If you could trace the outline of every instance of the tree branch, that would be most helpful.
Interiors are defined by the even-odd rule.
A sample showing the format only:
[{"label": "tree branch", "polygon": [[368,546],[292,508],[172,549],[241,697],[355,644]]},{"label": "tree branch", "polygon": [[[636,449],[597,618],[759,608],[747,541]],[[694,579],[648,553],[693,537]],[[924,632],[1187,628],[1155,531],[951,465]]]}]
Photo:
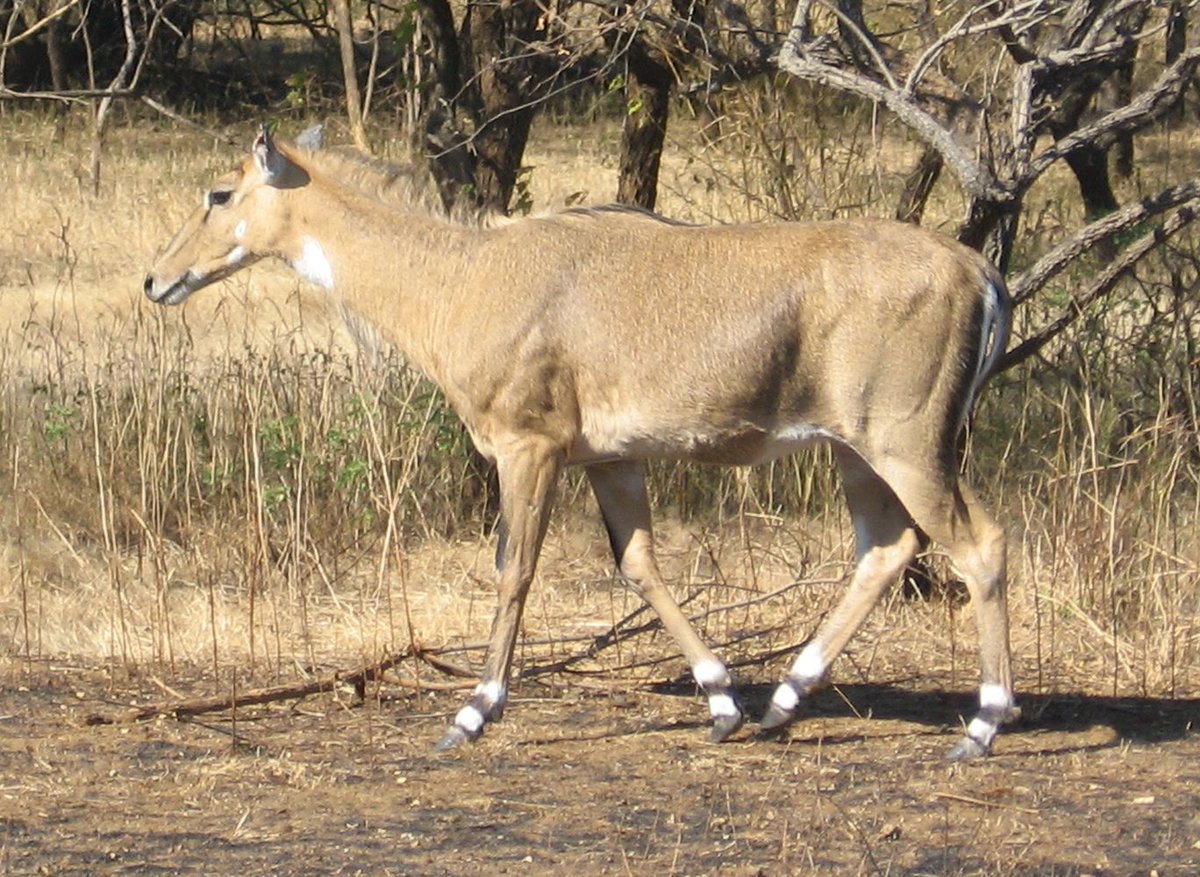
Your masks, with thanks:
[{"label": "tree branch", "polygon": [[[110,92],[120,92],[137,84],[130,79],[137,64],[137,42],[129,0],[121,0],[122,22],[126,44],[125,55],[119,70],[110,85]],[[113,102],[111,94],[100,98],[95,115],[90,172],[93,197],[99,195],[101,154],[108,115]]]},{"label": "tree branch", "polygon": [[926,143],[938,151],[970,197],[1002,203],[1012,200],[1012,191],[998,182],[994,175],[957,142],[952,133],[934,116],[917,105],[915,101],[899,88],[891,88],[864,75],[821,60],[818,55],[828,45],[821,37],[801,43],[799,26],[794,23],[792,33],[784,42],[777,59],[777,68],[797,77],[851,93],[883,104]]},{"label": "tree branch", "polygon": [[912,67],[905,81],[904,92],[911,96],[925,72],[952,42],[992,31],[1010,31],[1014,22],[1022,21],[1030,11],[1037,13],[1033,18],[1039,21],[1050,16],[1051,12],[1043,7],[1041,0],[1027,0],[987,22],[972,25],[969,20],[978,14],[991,12],[1004,6],[994,0],[992,2],[974,5],[963,15],[957,23],[925,49]]},{"label": "tree branch", "polygon": [[1155,196],[1137,201],[1086,226],[1069,239],[1059,244],[1040,258],[1036,263],[1008,285],[1015,302],[1020,303],[1032,297],[1068,264],[1095,245],[1148,219],[1189,201],[1200,198],[1200,178],[1168,188]]},{"label": "tree branch", "polygon": [[1131,102],[1059,139],[1031,161],[1021,180],[1022,187],[1026,187],[1041,176],[1051,165],[1075,150],[1087,146],[1104,148],[1115,142],[1120,136],[1137,131],[1166,114],[1189,84],[1200,61],[1200,44],[1190,48],[1159,76],[1155,82]]},{"label": "tree branch", "polygon": [[1074,293],[1070,303],[1059,317],[1006,353],[997,365],[997,371],[1003,371],[1019,364],[1034,355],[1075,321],[1095,302],[1109,293],[1121,278],[1149,253],[1155,250],[1170,236],[1193,221],[1200,210],[1200,198],[1195,198],[1182,205],[1173,215],[1128,246],[1101,272],[1086,286]]},{"label": "tree branch", "polygon": [[[6,51],[10,48],[34,36],[44,28],[63,16],[78,4],[80,0],[69,0],[66,3],[28,27],[15,36],[7,37],[0,43],[0,52]],[[17,17],[14,11],[13,18]]]},{"label": "tree branch", "polygon": [[368,151],[363,121],[363,105],[358,80],[354,51],[353,21],[348,0],[334,0],[333,4],[335,27],[338,37],[338,42],[345,92],[345,100],[349,127],[356,147],[362,151]]},{"label": "tree branch", "polygon": [[340,685],[352,685],[361,692],[366,682],[376,679],[383,673],[409,658],[419,654],[418,650],[411,648],[349,673],[337,672],[310,680],[250,690],[232,694],[171,701],[131,708],[115,718],[95,713],[84,718],[84,724],[88,725],[133,723],[163,716],[181,719],[205,713],[306,697],[317,693],[335,690]]}]

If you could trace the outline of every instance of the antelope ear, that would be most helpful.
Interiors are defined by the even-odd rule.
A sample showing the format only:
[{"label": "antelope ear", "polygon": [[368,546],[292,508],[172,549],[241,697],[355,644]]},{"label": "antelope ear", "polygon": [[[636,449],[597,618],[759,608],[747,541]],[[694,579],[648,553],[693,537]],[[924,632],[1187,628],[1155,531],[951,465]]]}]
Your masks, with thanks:
[{"label": "antelope ear", "polygon": [[289,163],[286,157],[280,153],[274,143],[266,124],[261,125],[252,150],[256,163],[269,185],[278,186],[283,182]]},{"label": "antelope ear", "polygon": [[298,135],[295,141],[296,146],[313,152],[320,151],[323,147],[323,138],[324,124],[318,123],[306,129]]},{"label": "antelope ear", "polygon": [[277,148],[265,123],[260,128],[252,149],[253,157],[266,185],[279,189],[288,189],[302,187],[310,181],[309,173]]}]

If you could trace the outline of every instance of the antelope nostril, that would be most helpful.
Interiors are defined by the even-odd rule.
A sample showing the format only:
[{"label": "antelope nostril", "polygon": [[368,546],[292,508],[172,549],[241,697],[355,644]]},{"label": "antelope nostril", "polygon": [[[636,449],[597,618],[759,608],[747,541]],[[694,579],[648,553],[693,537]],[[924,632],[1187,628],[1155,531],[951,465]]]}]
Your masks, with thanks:
[{"label": "antelope nostril", "polygon": [[151,275],[146,275],[143,286],[143,291],[148,297],[152,292],[154,283]]}]

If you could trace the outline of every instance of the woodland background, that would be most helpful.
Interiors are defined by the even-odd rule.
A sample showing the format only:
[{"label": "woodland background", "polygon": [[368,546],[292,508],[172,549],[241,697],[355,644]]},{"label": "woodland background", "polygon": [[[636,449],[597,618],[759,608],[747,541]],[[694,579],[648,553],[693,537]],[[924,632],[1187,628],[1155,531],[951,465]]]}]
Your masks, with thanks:
[{"label": "woodland background", "polygon": [[[487,551],[475,546],[494,521],[490,481],[438,393],[389,354],[365,366],[320,300],[266,268],[171,316],[139,302],[140,275],[210,177],[242,153],[258,119],[278,120],[285,136],[325,120],[333,138],[421,169],[436,207],[454,215],[538,210],[615,199],[701,222],[884,214],[936,227],[988,253],[1005,271],[1018,304],[1014,342],[979,409],[970,438],[973,476],[1008,522],[1026,689],[1066,685],[1174,695],[1200,686],[1200,489],[1200,277],[1193,220],[1200,204],[1196,4],[1187,2],[684,2],[445,2],[5,0],[0,5],[0,108],[11,224],[0,272],[4,332],[0,454],[5,570],[0,643],[16,659],[88,653],[127,666],[202,661],[277,676],[426,643],[475,646],[487,607]],[[726,607],[747,587],[757,614],[706,616],[709,635],[753,668],[768,665],[809,630],[852,550],[824,450],[756,470],[725,472],[664,464],[652,472],[661,533],[685,599]],[[608,624],[637,609],[613,598],[599,531],[575,540],[575,520],[592,517],[587,492],[574,481],[564,497],[558,549],[542,571],[573,605],[580,578]],[[908,577],[909,591],[936,595],[928,611],[968,626],[936,552]],[[554,653],[576,633],[561,629],[536,640]]]},{"label": "woodland background", "polygon": [[[1200,870],[1200,783],[1195,722],[1200,695],[1200,308],[1197,3],[1141,0],[946,2],[717,0],[0,0],[0,513],[0,873],[370,873],[996,875],[1187,874]],[[1016,684],[1025,719],[999,737],[994,757],[950,769],[942,757],[978,698],[973,615],[936,545],[926,550],[831,671],[833,685],[784,739],[704,743],[706,710],[675,647],[617,579],[588,486],[574,473],[563,487],[525,614],[508,714],[476,744],[439,759],[430,750],[476,677],[493,608],[493,484],[439,393],[391,352],[360,353],[326,302],[284,269],[261,263],[169,310],[142,295],[143,273],[215,177],[242,159],[264,119],[285,139],[320,121],[334,149],[351,144],[416,169],[430,207],[468,221],[482,210],[520,214],[619,199],[694,222],[894,215],[954,235],[998,260],[1018,302],[1012,347],[979,402],[967,437],[969,477],[1007,528]],[[652,466],[658,559],[681,604],[732,670],[753,716],[845,583],[854,537],[826,448],[752,469]],[[222,709],[188,717],[179,706],[205,698]]]}]

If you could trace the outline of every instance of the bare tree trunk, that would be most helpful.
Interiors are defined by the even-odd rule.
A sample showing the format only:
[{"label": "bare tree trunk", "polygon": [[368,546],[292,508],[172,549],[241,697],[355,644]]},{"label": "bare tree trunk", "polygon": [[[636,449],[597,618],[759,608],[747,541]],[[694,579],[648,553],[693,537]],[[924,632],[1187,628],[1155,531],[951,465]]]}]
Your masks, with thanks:
[{"label": "bare tree trunk", "polygon": [[362,117],[362,103],[354,57],[353,24],[348,0],[334,0],[334,10],[345,89],[345,97],[349,126],[356,146],[360,149],[366,150],[367,146]]},{"label": "bare tree trunk", "polygon": [[535,47],[543,12],[533,0],[512,0],[504,4],[470,0],[460,33],[456,33],[449,0],[418,0],[424,34],[430,47],[433,73],[426,126],[428,156],[444,203],[453,211],[469,206],[506,213],[515,185],[533,117],[544,84],[538,77],[546,61]]},{"label": "bare tree trunk", "polygon": [[423,34],[427,43],[433,76],[429,82],[429,92],[425,101],[427,108],[424,124],[428,160],[443,203],[449,213],[455,213],[468,206],[475,208],[475,193],[474,158],[468,148],[468,138],[458,117],[459,101],[463,91],[463,63],[452,12],[447,0],[420,0],[419,9]]},{"label": "bare tree trunk", "polygon": [[515,186],[536,105],[536,63],[531,54],[519,50],[532,42],[541,10],[532,0],[516,0],[510,3],[495,4],[476,1],[469,5],[464,29],[470,62],[474,65],[478,127],[474,140],[476,160],[475,175],[476,196],[481,206],[502,213],[506,213]]},{"label": "bare tree trunk", "polygon": [[928,199],[941,173],[944,164],[940,152],[932,147],[926,146],[916,164],[906,177],[895,214],[898,220],[917,224],[921,223]]},{"label": "bare tree trunk", "polygon": [[[61,19],[55,19],[46,28],[46,52],[50,70],[52,87],[57,91],[64,91],[69,87],[68,66],[63,28]],[[67,103],[58,102],[55,109],[55,142],[61,142],[65,134],[65,125],[67,118]]]},{"label": "bare tree trunk", "polygon": [[[1087,146],[1068,155],[1065,160],[1076,178],[1085,210],[1085,221],[1092,222],[1119,209],[1119,204],[1111,185],[1108,168],[1108,150]],[[1111,260],[1116,254],[1115,243],[1111,238],[1096,244],[1096,252],[1103,260]]]},{"label": "bare tree trunk", "polygon": [[[1181,56],[1187,47],[1188,18],[1182,0],[1172,0],[1169,6],[1165,40],[1165,52],[1167,64],[1171,64]],[[1184,90],[1167,118],[1168,124],[1177,125],[1184,122],[1186,89]]]},{"label": "bare tree trunk", "polygon": [[1085,209],[1085,218],[1090,221],[1112,212],[1120,206],[1111,185],[1108,170],[1108,158],[1106,150],[1092,147],[1083,147],[1068,155],[1065,160],[1076,177]]},{"label": "bare tree trunk", "polygon": [[493,79],[489,82],[481,82],[481,91],[485,113],[484,127],[475,138],[476,162],[476,195],[483,208],[500,213],[507,213],[516,182],[533,117],[533,107],[520,107],[520,99]]},{"label": "bare tree trunk", "polygon": [[631,57],[626,84],[627,108],[623,126],[620,151],[617,201],[651,210],[655,208],[661,159],[669,113],[669,100],[673,76],[666,66],[643,55],[635,61]]},{"label": "bare tree trunk", "polygon": [[46,52],[50,71],[52,88],[58,91],[65,91],[69,86],[62,23],[62,19],[57,18],[46,26]]},{"label": "bare tree trunk", "polygon": [[1022,206],[1019,200],[1001,202],[985,198],[972,198],[968,207],[967,217],[958,230],[956,237],[964,244],[980,251],[998,267],[1002,274],[1007,274]]},{"label": "bare tree trunk", "polygon": [[[1113,98],[1112,103],[1114,108],[1128,104],[1134,95],[1134,83],[1135,61],[1131,58],[1117,69],[1109,85]],[[1132,176],[1134,164],[1134,139],[1132,133],[1126,133],[1117,139],[1112,149],[1112,169],[1119,177],[1126,179]]]}]

